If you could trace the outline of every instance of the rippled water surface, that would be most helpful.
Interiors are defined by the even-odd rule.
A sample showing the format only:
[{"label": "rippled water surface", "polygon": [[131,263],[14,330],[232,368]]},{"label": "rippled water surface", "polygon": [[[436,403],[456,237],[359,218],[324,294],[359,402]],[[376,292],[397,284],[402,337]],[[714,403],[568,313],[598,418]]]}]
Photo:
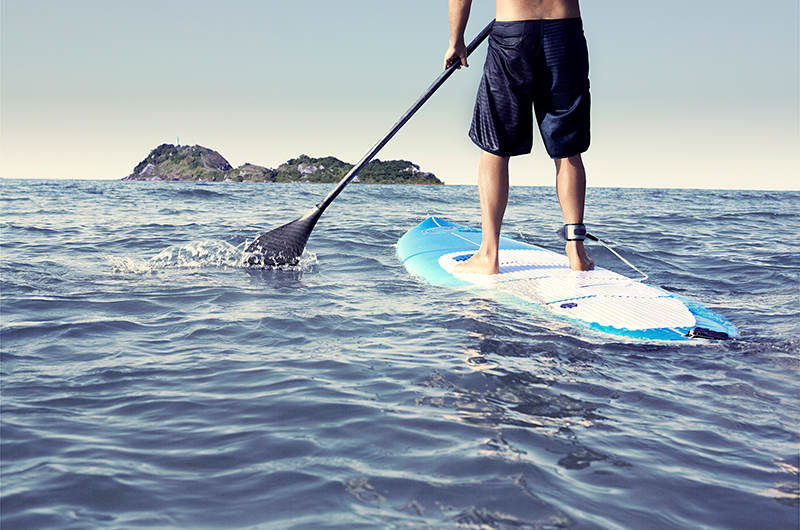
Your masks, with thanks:
[{"label": "rippled water surface", "polygon": [[[648,275],[649,283],[700,301],[727,316],[742,331],[739,341],[674,343],[627,342],[558,325],[477,291],[430,286],[408,275],[394,253],[398,238],[430,214],[478,227],[476,188],[350,185],[318,222],[297,271],[252,271],[240,266],[242,249],[257,234],[298,217],[328,193],[328,185],[285,185],[2,180],[1,187],[1,505],[2,528],[373,529],[798,529],[798,375],[799,291],[796,235],[800,230],[800,192],[589,189],[587,221],[592,230]],[[555,250],[562,246],[554,234],[561,222],[552,188],[513,188],[503,233]],[[636,275],[602,246],[589,251],[605,268]]]}]

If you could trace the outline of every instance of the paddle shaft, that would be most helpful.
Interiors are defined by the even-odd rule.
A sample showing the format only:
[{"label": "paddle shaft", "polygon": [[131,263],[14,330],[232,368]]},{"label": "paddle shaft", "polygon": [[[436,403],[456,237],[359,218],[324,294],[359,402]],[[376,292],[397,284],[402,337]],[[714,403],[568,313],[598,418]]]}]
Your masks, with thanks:
[{"label": "paddle shaft", "polygon": [[[460,61],[456,61],[442,72],[433,83],[406,112],[395,124],[349,172],[337,185],[316,207],[321,213],[338,196],[347,184],[355,178],[358,174],[397,133],[435,92],[460,66]],[[467,48],[467,55],[471,54],[485,39],[491,31],[494,21],[493,19],[470,43]]]},{"label": "paddle shaft", "polygon": [[[458,67],[460,60],[446,68],[416,102],[362,159],[348,173],[324,199],[298,219],[261,235],[246,248],[247,261],[251,266],[270,267],[293,266],[299,261],[311,232],[323,212],[345,187],[373,158],[380,150],[419,109]],[[494,20],[468,45],[467,54],[471,54],[490,33]]]}]

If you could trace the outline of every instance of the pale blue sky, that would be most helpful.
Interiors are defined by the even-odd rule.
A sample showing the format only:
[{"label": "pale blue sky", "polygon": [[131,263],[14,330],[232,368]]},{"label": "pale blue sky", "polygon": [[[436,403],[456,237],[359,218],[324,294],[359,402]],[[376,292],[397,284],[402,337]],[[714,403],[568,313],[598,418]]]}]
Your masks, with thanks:
[{"label": "pale blue sky", "polygon": [[[176,141],[215,148],[235,166],[248,162],[273,167],[300,154],[357,162],[431,83],[440,71],[448,37],[446,0],[231,0],[213,2],[206,0],[3,0],[0,6],[0,175],[4,178],[122,178],[157,145]],[[798,0],[767,0],[758,4],[736,0],[667,1],[617,0],[610,2],[583,1],[582,10],[590,50],[593,109],[593,145],[585,156],[590,186],[768,189],[800,189]],[[474,184],[478,152],[466,135],[485,51],[485,45],[472,57],[471,68],[457,72],[377,157],[411,159],[449,184]],[[538,142],[532,154],[512,162],[512,185],[552,185],[553,165]],[[469,39],[494,17],[494,1],[475,0],[468,32]]]}]

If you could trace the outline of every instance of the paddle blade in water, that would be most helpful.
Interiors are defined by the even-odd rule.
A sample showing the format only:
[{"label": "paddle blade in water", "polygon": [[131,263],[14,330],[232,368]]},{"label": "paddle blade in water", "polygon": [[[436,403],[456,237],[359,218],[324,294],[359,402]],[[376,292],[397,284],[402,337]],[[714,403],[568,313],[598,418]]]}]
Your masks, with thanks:
[{"label": "paddle blade in water", "polygon": [[245,249],[245,260],[249,266],[259,268],[278,268],[284,266],[293,266],[297,264],[304,249],[311,232],[322,213],[316,206],[302,217],[282,226],[263,234]]}]

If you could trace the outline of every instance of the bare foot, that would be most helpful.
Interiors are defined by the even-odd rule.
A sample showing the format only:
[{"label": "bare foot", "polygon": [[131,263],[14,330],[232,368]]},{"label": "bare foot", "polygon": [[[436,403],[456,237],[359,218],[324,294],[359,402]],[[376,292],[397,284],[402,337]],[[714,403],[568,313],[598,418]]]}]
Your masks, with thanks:
[{"label": "bare foot", "polygon": [[459,263],[455,265],[452,272],[455,273],[499,274],[499,261],[497,256],[489,257],[477,252],[467,260]]},{"label": "bare foot", "polygon": [[578,271],[586,271],[594,268],[595,262],[593,259],[589,258],[582,241],[568,241],[566,245],[566,253],[569,259],[571,269]]}]

